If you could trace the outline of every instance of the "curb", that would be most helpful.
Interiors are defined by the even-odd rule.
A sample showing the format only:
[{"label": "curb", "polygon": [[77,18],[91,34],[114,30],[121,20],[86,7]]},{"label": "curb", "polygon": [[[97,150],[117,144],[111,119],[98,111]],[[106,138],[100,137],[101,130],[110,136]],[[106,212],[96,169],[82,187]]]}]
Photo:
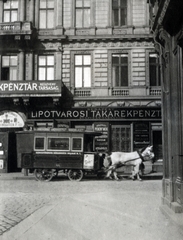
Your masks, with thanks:
[{"label": "curb", "polygon": [[31,175],[25,176],[21,173],[16,174],[12,173],[2,173],[4,174],[0,174],[0,180],[28,180],[35,179],[34,176],[35,175]]}]

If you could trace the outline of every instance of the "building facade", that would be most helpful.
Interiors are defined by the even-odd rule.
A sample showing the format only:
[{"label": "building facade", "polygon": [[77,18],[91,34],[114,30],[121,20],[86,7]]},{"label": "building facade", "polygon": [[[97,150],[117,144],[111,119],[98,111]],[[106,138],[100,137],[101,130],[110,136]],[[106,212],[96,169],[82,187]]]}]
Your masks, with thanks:
[{"label": "building facade", "polygon": [[154,12],[154,18],[152,22],[152,28],[154,35],[156,49],[159,53],[161,62],[162,72],[162,108],[163,140],[163,158],[164,162],[163,185],[162,209],[168,212],[167,209],[172,209],[176,213],[183,213],[183,111],[182,107],[183,103],[183,57],[182,52],[183,44],[183,18],[182,14],[183,10],[183,2],[176,0],[162,0],[160,1],[149,1],[151,5],[151,12]]},{"label": "building facade", "polygon": [[1,171],[12,171],[16,166],[15,154],[16,150],[11,147],[16,145],[16,131],[27,131],[32,128],[65,127],[92,129],[104,132],[103,139],[95,141],[95,150],[103,152],[110,151],[131,151],[153,143],[157,159],[162,159],[161,122],[161,91],[160,70],[158,56],[155,50],[149,22],[149,3],[145,0],[29,0],[5,0],[0,2],[0,128],[1,150],[4,155],[1,159]]}]

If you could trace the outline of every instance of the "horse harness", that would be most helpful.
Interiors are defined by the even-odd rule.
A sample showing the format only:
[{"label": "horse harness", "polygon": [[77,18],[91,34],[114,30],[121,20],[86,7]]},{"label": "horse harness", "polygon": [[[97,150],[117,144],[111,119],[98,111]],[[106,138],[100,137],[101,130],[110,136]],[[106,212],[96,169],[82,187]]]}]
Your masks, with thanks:
[{"label": "horse harness", "polygon": [[[140,151],[138,149],[137,152],[139,155],[139,157],[135,158],[125,161],[124,165],[128,162],[133,161],[139,159],[140,156],[140,159],[144,162],[145,161]],[[133,165],[133,164],[132,163],[132,165]]]}]

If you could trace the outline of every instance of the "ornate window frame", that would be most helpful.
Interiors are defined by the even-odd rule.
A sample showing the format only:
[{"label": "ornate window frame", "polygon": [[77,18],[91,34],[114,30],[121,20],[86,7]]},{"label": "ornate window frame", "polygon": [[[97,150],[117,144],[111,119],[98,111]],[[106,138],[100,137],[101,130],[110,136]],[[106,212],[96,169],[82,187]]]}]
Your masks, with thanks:
[{"label": "ornate window frame", "polygon": [[132,2],[131,0],[127,0],[127,21],[126,25],[120,26],[114,26],[113,23],[113,15],[112,10],[113,12],[112,5],[112,0],[110,0],[109,3],[109,10],[110,8],[109,14],[110,12],[109,21],[109,26],[112,26],[114,28],[124,28],[128,26],[132,26],[133,19],[132,18]]},{"label": "ornate window frame", "polygon": [[[131,73],[131,50],[125,49],[115,49],[113,50],[108,50],[108,84],[110,88],[114,88],[123,89],[130,88],[132,84]],[[117,87],[112,85],[112,54],[114,54],[114,53],[118,54],[125,53],[123,54],[128,54],[128,87]]]},{"label": "ornate window frame", "polygon": [[[57,69],[56,64],[57,66],[56,57],[56,53],[53,51],[49,51],[45,52],[41,51],[39,51],[35,53],[34,58],[34,70],[35,68],[34,75],[34,79],[37,81],[41,81],[43,80],[39,80],[38,77],[38,70],[39,64],[38,66],[39,56],[43,55],[41,56],[47,56],[51,55],[54,56],[54,78],[53,80],[57,80],[56,79],[56,67]],[[52,80],[46,80],[44,81],[49,81],[51,82]]]},{"label": "ornate window frame", "polygon": [[[71,51],[71,79],[70,84],[72,93],[74,94],[75,90],[75,55],[91,55],[91,86],[90,88],[86,88],[85,87],[86,92],[87,90],[91,92],[91,88],[93,88],[94,84],[94,80],[93,78],[94,74],[93,73],[94,69],[93,62],[94,61],[93,52],[92,50],[73,50],[75,51]],[[84,88],[78,88],[79,91],[79,89],[83,90]]]},{"label": "ornate window frame", "polygon": [[[84,28],[77,28],[81,30],[82,29],[86,29],[94,27],[95,11],[95,6],[93,2],[93,0],[90,0],[90,26],[87,28],[82,27]],[[73,0],[72,9],[72,19],[71,24],[72,26],[70,27],[75,28],[76,28],[76,0]]]},{"label": "ornate window frame", "polygon": [[[161,95],[161,85],[159,86],[150,86],[150,77],[149,72],[150,68],[149,55],[152,53],[156,53],[154,49],[148,49],[150,50],[146,50],[146,71],[145,69],[146,73],[146,84],[148,92],[148,95]],[[161,79],[160,80],[161,82]]]}]

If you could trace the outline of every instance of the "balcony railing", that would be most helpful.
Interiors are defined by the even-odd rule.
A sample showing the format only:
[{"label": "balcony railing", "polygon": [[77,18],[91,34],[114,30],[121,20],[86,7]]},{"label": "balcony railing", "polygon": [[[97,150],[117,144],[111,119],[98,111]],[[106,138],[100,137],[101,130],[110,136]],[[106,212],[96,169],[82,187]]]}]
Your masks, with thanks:
[{"label": "balcony railing", "polygon": [[152,96],[161,96],[161,87],[150,87],[150,92],[148,93]]},{"label": "balcony railing", "polygon": [[91,96],[91,90],[79,90],[75,89],[74,94],[76,97],[86,97]]},{"label": "balcony railing", "polygon": [[0,35],[4,35],[9,34],[7,35],[22,34],[31,34],[32,30],[32,27],[31,22],[13,22],[11,23],[0,23]]},{"label": "balcony railing", "polygon": [[119,89],[115,88],[117,89],[112,89],[112,95],[115,96],[129,96],[129,89]]}]

